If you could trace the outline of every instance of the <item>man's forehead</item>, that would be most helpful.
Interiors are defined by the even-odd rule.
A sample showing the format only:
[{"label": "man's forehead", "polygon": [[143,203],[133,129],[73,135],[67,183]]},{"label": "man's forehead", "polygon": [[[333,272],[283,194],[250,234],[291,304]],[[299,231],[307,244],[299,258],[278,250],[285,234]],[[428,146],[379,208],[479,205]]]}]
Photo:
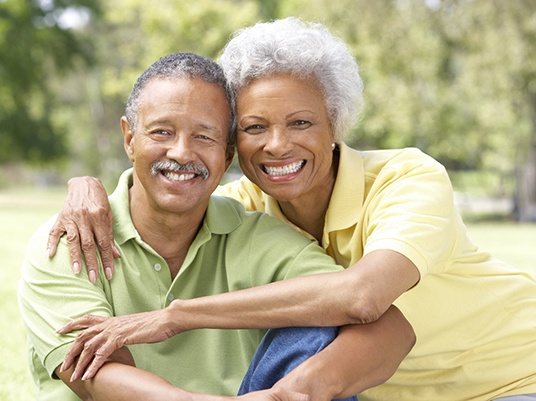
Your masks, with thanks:
[{"label": "man's forehead", "polygon": [[139,118],[147,123],[152,122],[161,122],[166,121],[170,123],[180,117],[182,122],[188,121],[199,126],[204,126],[217,131],[222,130],[227,136],[230,116],[230,110],[225,91],[221,86],[203,80],[199,78],[181,77],[172,78],[164,77],[155,77],[145,85],[139,99]]}]

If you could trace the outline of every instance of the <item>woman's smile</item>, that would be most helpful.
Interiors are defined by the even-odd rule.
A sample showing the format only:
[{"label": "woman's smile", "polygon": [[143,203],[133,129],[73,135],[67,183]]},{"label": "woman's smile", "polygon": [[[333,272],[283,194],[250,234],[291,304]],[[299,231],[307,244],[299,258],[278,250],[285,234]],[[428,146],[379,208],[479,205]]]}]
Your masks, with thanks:
[{"label": "woman's smile", "polygon": [[301,160],[283,165],[278,165],[262,164],[261,167],[268,176],[279,177],[291,175],[299,171],[305,166],[306,162],[305,160]]}]

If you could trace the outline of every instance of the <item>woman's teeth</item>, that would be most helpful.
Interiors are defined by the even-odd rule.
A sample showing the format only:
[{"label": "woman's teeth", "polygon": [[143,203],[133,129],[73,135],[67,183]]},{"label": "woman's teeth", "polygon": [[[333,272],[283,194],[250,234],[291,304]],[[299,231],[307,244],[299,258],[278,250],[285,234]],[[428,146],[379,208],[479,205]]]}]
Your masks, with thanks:
[{"label": "woman's teeth", "polygon": [[303,160],[283,166],[279,167],[267,166],[265,165],[263,166],[266,173],[272,176],[280,176],[289,174],[294,173],[301,169],[305,163],[305,162],[306,161]]}]

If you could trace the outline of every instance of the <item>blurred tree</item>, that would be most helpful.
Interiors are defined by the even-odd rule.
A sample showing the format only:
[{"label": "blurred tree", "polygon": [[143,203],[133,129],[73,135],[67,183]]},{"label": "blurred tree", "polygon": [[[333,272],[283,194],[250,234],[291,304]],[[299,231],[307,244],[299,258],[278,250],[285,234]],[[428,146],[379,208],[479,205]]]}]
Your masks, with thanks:
[{"label": "blurred tree", "polygon": [[[92,19],[75,33],[62,25],[62,16],[76,5],[90,9],[91,1],[0,0],[0,84],[7,89],[0,92],[0,129],[14,133],[0,136],[0,161],[16,158],[43,159],[45,155],[60,155],[70,150],[72,163],[66,174],[93,174],[111,181],[129,163],[123,154],[118,121],[134,80],[154,59],[175,51],[192,51],[215,59],[234,30],[260,21],[292,15],[322,22],[347,42],[358,61],[365,84],[365,109],[360,125],[349,135],[348,142],[357,148],[386,148],[416,146],[437,158],[450,170],[486,169],[501,178],[503,194],[512,194],[515,180],[519,218],[536,219],[536,68],[536,1],[532,0],[276,0],[197,0],[193,2],[179,2],[171,0],[118,0],[102,3],[101,19]],[[93,66],[80,68],[81,62],[90,59],[93,49],[98,60]],[[68,134],[63,136],[58,126],[67,127]],[[63,107],[58,107],[53,93],[57,95]],[[91,38],[92,48],[87,46],[86,38]]]},{"label": "blurred tree", "polygon": [[91,49],[88,42],[80,39],[69,27],[74,17],[89,16],[89,13],[98,14],[98,3],[90,0],[5,0],[0,2],[0,88],[0,163],[22,160],[38,162],[66,156],[65,133],[53,121],[54,110],[59,107],[55,100],[55,93],[51,90],[49,76],[63,74],[78,61],[87,63],[91,61]]},{"label": "blurred tree", "polygon": [[297,7],[307,19],[317,19],[331,27],[348,43],[357,59],[365,82],[365,111],[360,125],[347,140],[358,148],[417,146],[438,159],[449,169],[484,169],[500,176],[502,182],[510,181],[517,189],[518,217],[522,220],[536,220],[536,2],[532,0],[379,0],[372,2],[365,0],[341,0],[337,2],[326,0],[300,0],[302,4]]},{"label": "blurred tree", "polygon": [[[102,5],[102,19],[92,21],[86,29],[93,39],[99,59],[98,65],[90,71],[74,75],[71,80],[78,82],[77,87],[83,89],[77,94],[85,99],[78,104],[77,109],[64,114],[64,120],[72,120],[70,134],[75,165],[70,171],[74,174],[92,174],[111,182],[130,163],[124,154],[118,120],[123,113],[127,97],[138,75],[159,57],[178,51],[194,52],[215,59],[235,29],[254,24],[259,18],[259,3],[255,0],[198,0],[194,2],[179,2],[171,0],[150,1],[142,0],[116,0]],[[76,114],[76,121],[71,118]]]}]

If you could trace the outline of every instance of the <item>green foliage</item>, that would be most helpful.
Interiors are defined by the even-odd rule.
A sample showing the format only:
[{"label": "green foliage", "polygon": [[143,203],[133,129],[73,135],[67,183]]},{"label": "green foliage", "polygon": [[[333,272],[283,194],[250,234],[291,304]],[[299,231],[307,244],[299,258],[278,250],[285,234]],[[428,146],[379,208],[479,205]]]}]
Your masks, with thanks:
[{"label": "green foliage", "polygon": [[[102,3],[98,16],[76,30],[61,28],[59,10],[74,6],[89,7],[95,3],[90,0],[20,0],[0,0],[0,113],[0,162],[13,159],[40,160],[50,156],[69,155],[67,175],[92,174],[112,181],[129,163],[124,155],[118,122],[129,92],[137,76],[157,58],[176,51],[191,51],[215,58],[235,30],[265,20],[293,15],[322,22],[346,41],[358,61],[365,84],[365,109],[360,123],[346,140],[356,148],[386,148],[416,146],[440,160],[450,170],[486,170],[503,180],[530,165],[536,166],[536,4],[533,0],[217,0],[182,2],[172,0],[118,0]],[[87,65],[92,55],[96,62]]]},{"label": "green foliage", "polygon": [[0,85],[3,89],[0,93],[0,162],[16,160],[41,161],[66,155],[65,133],[54,124],[53,115],[57,105],[54,93],[50,87],[48,78],[54,74],[60,74],[72,68],[76,61],[90,62],[91,52],[87,45],[69,29],[61,28],[62,17],[68,8],[83,7],[88,10],[98,11],[94,3],[87,0],[37,1],[23,0],[5,0],[0,3]]},{"label": "green foliage", "polygon": [[316,0],[308,3],[306,18],[320,20],[333,28],[350,46],[358,60],[365,83],[366,109],[359,128],[349,140],[357,147],[391,147],[416,146],[433,155],[450,168],[491,168],[510,175],[518,161],[527,159],[526,151],[532,128],[531,120],[536,108],[530,98],[535,86],[536,40],[536,2],[529,0],[496,1],[484,0],[391,1],[343,0],[338,1]]}]

